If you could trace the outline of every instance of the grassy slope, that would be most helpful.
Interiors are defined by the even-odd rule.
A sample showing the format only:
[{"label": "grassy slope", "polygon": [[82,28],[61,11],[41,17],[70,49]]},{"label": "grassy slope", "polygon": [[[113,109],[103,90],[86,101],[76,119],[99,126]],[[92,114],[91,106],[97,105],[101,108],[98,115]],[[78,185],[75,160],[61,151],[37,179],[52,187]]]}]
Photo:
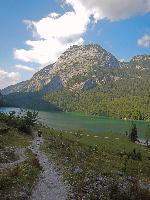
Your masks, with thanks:
[{"label": "grassy slope", "polygon": [[[30,194],[35,181],[39,173],[40,169],[38,162],[33,154],[28,150],[25,151],[27,158],[23,163],[22,163],[13,168],[10,169],[0,170],[0,195],[2,200],[11,199],[16,200],[27,199],[27,198]],[[10,128],[10,129],[7,133],[3,134],[1,130],[0,136],[1,140],[0,141],[0,149],[2,153],[3,151],[5,156],[5,148],[11,147],[16,148],[26,148],[29,144],[32,139],[32,137],[30,136],[17,131],[17,129],[10,127],[9,127],[4,123],[0,122],[0,129],[3,128]],[[17,160],[13,152],[9,153],[7,151],[7,154],[4,161],[1,158],[1,162],[13,161]]]},{"label": "grassy slope", "polygon": [[[113,176],[113,185],[112,182],[109,191],[113,191],[114,185],[116,191],[109,195],[109,192],[103,191],[104,195],[103,199],[130,199],[131,194],[135,197],[132,199],[146,199],[150,197],[146,191],[142,190],[137,186],[138,190],[133,189],[132,182],[129,190],[124,194],[118,190],[119,181],[123,181],[123,177],[134,177],[135,183],[137,179],[138,180],[142,180],[145,184],[150,183],[150,175],[149,171],[150,161],[150,151],[148,148],[137,145],[130,142],[128,140],[125,136],[120,135],[110,134],[98,135],[98,137],[94,137],[93,134],[85,133],[84,131],[80,133],[79,137],[72,133],[55,131],[53,130],[45,129],[44,131],[45,143],[44,147],[45,151],[49,154],[50,159],[53,159],[63,172],[65,179],[67,179],[73,187],[73,191],[76,199],[96,199],[103,192],[98,189],[100,185],[97,182],[97,177],[102,176],[112,177],[108,179],[110,180]],[[136,152],[140,152],[142,156],[142,160],[135,160],[131,158],[129,160],[126,156],[132,153],[134,148],[136,149]]]}]

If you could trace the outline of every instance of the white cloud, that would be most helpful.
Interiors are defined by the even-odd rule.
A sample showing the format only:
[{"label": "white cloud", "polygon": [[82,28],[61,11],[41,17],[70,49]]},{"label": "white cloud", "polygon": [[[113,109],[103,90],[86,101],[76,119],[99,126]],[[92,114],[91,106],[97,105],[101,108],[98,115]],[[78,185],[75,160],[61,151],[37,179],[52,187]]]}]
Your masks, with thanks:
[{"label": "white cloud", "polygon": [[[32,62],[37,63],[41,65],[46,65],[46,64],[55,62],[62,52],[64,52],[66,49],[75,44],[81,44],[84,42],[83,35],[87,30],[89,23],[96,23],[100,20],[105,18],[112,21],[124,19],[137,15],[141,15],[150,11],[150,0],[88,0],[64,0],[64,3],[72,6],[72,11],[68,11],[62,15],[58,13],[51,13],[46,17],[38,21],[24,20],[25,23],[28,29],[32,31],[33,38],[37,38],[34,40],[30,40],[26,41],[27,46],[29,46],[29,50],[23,49],[15,49],[14,54],[15,58],[27,62]],[[93,16],[93,18],[90,17]]]},{"label": "white cloud", "polygon": [[145,13],[150,12],[150,0],[85,0],[80,0],[86,8],[87,10],[91,10],[94,9],[95,11],[95,16],[97,16],[97,20],[101,19],[102,18],[106,18],[112,21],[120,20],[129,18],[133,16],[145,14]]},{"label": "white cloud", "polygon": [[46,64],[55,62],[62,52],[64,52],[66,49],[75,44],[82,44],[84,40],[83,39],[83,34],[86,30],[89,22],[89,15],[90,15],[78,0],[76,1],[67,0],[66,3],[69,4],[73,5],[74,10],[66,13],[60,16],[58,16],[58,14],[51,13],[46,17],[38,21],[35,21],[25,20],[25,24],[26,24],[28,28],[30,28],[32,32],[34,37],[38,37],[38,40],[30,40],[26,41],[26,43],[30,48],[29,50],[21,49],[16,49],[14,52],[15,58],[27,62],[31,62],[38,63],[41,65],[46,65]]},{"label": "white cloud", "polygon": [[35,72],[35,69],[31,67],[20,64],[17,64],[15,67],[22,70],[29,72]]},{"label": "white cloud", "polygon": [[54,13],[50,13],[49,16],[49,17],[53,18],[57,18],[61,15],[58,13],[52,12]]},{"label": "white cloud", "polygon": [[137,42],[139,46],[146,48],[150,48],[150,35],[147,34],[145,35],[139,39],[138,40]]},{"label": "white cloud", "polygon": [[31,48],[30,50],[20,49],[15,51],[15,57],[20,60],[22,60],[26,62],[31,62],[38,63],[42,65],[46,65],[46,64],[55,62],[62,52],[63,52],[72,45],[75,44],[80,44],[83,42],[82,38],[79,38],[79,39],[71,43],[61,43],[60,40],[54,39],[48,40],[30,41],[25,42],[32,47]]},{"label": "white cloud", "polygon": [[10,85],[16,84],[17,82],[17,80],[18,82],[20,78],[20,74],[17,72],[10,72],[10,73],[5,71],[1,69],[0,70],[0,89],[4,89],[2,88],[6,87]]}]

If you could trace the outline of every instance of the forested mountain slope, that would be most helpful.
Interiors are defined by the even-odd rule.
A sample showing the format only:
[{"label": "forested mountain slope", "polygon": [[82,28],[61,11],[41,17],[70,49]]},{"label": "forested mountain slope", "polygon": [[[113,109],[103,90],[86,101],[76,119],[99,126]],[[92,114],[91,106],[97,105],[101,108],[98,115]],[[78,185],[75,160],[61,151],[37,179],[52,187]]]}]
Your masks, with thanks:
[{"label": "forested mountain slope", "polygon": [[[40,98],[40,103],[36,104],[41,108],[45,101],[56,107],[65,111],[77,111],[120,118],[146,119],[150,119],[150,55],[139,55],[132,58],[130,62],[119,62],[115,57],[100,46],[92,44],[93,45],[77,46],[73,46],[61,55],[57,62],[44,68],[38,72],[28,81],[6,88],[1,92],[7,96],[7,102],[10,102],[20,107],[25,105],[28,107],[33,104],[32,100],[37,101],[35,100]],[[28,95],[31,95],[29,101]],[[19,104],[17,103],[19,95]],[[25,94],[26,98],[23,98]]]}]

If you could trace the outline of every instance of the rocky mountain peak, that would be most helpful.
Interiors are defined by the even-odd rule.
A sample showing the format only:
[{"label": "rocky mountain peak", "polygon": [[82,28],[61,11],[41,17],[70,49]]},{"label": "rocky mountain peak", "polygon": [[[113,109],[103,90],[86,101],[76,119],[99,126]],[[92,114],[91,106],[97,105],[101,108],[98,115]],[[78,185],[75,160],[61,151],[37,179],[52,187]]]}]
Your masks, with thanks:
[{"label": "rocky mountain peak", "polygon": [[[38,91],[40,90],[48,84],[52,82],[53,77],[59,77],[59,81],[63,84],[59,84],[65,87],[70,80],[74,77],[82,76],[86,77],[90,74],[94,74],[95,69],[102,69],[106,68],[109,69],[116,68],[120,66],[120,62],[110,53],[108,52],[100,46],[96,44],[90,44],[88,45],[81,45],[79,46],[75,45],[66,50],[58,59],[55,63],[44,68],[35,74],[30,80],[16,86],[11,87],[11,92],[9,89],[10,87],[4,90],[3,89],[3,93],[8,93],[15,92],[26,91],[24,92]],[[48,88],[52,88],[50,84]]]},{"label": "rocky mountain peak", "polygon": [[59,57],[58,61],[54,64],[53,69],[53,73],[55,73],[59,74],[62,79],[63,83],[67,83],[69,79],[73,77],[73,76],[84,75],[88,74],[90,70],[91,71],[94,70],[95,65],[99,68],[110,68],[119,67],[120,65],[119,61],[111,54],[98,45],[94,44],[90,44],[92,45],[83,45],[79,46],[75,45],[71,47],[67,50]]},{"label": "rocky mountain peak", "polygon": [[96,44],[91,44],[87,45],[81,45],[79,46],[75,45],[66,50],[59,58],[55,65],[55,67],[60,67],[59,65],[63,64],[67,64],[67,68],[70,64],[71,61],[75,66],[84,64],[85,65],[84,63],[86,63],[86,65],[91,66],[98,65],[102,67],[118,67],[119,65],[119,63],[117,59],[110,53],[109,53],[104,49],[100,46]]}]

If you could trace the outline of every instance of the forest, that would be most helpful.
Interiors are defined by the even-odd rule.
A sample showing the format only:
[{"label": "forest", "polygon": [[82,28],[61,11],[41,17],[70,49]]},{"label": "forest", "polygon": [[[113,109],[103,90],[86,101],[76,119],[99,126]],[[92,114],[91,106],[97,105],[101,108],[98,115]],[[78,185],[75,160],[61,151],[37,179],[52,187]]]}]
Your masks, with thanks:
[{"label": "forest", "polygon": [[127,79],[129,80],[124,80],[112,81],[106,84],[100,85],[93,89],[87,91],[81,92],[76,92],[68,90],[64,90],[51,93],[45,96],[45,100],[53,103],[65,111],[72,111],[83,112],[89,114],[95,115],[108,116],[116,118],[127,119],[146,120],[150,119],[150,86],[149,88],[150,82],[148,79],[144,81],[143,79],[141,80]]}]

